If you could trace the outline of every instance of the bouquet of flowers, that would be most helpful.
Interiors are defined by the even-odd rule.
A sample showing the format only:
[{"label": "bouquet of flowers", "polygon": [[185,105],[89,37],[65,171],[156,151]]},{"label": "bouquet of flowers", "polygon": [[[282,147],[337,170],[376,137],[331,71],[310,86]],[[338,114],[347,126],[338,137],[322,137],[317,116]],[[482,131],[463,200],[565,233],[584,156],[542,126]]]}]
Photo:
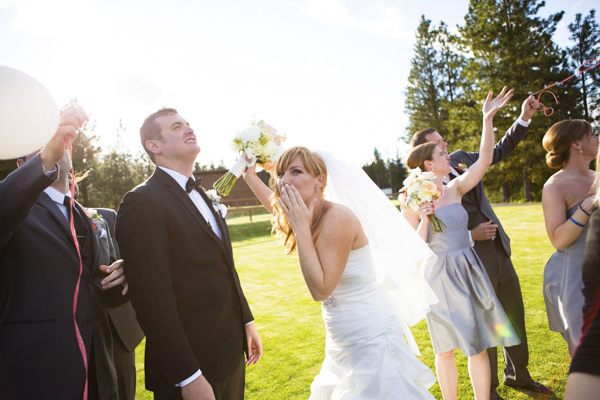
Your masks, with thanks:
[{"label": "bouquet of flowers", "polygon": [[229,172],[217,180],[213,186],[221,195],[225,196],[229,195],[233,186],[248,164],[246,158],[251,160],[249,167],[256,163],[269,172],[274,166],[276,161],[283,152],[283,148],[282,144],[286,139],[285,135],[278,134],[276,129],[266,124],[262,120],[258,122],[252,122],[250,126],[237,133],[233,140],[233,149],[240,155],[239,159]]},{"label": "bouquet of flowers", "polygon": [[[411,170],[409,175],[403,182],[404,187],[400,190],[398,199],[401,203],[401,207],[411,208],[415,211],[419,209],[420,205],[426,202],[432,202],[442,197],[442,192],[434,181],[435,177],[434,173],[430,172],[423,172],[418,168]],[[443,232],[447,226],[433,213],[429,215],[429,219],[432,225],[432,230],[434,234]]]}]

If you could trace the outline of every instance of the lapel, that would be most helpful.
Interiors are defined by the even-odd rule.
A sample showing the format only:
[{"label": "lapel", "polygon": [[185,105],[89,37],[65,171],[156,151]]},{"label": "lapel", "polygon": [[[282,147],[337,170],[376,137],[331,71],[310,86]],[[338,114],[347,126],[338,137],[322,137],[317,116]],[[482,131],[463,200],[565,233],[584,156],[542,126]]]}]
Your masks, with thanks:
[{"label": "lapel", "polygon": [[100,255],[98,239],[97,240],[96,234],[93,229],[93,225],[91,219],[87,216],[87,212],[83,208],[77,201],[73,201],[73,207],[78,209],[73,212],[79,212],[85,222],[87,230],[87,237],[85,249],[82,249],[87,251],[89,245],[88,242],[91,242],[91,250],[92,254],[89,254],[93,261],[92,272],[96,270],[99,266],[99,259]]},{"label": "lapel", "polygon": [[[38,204],[47,210],[52,216],[61,228],[65,234],[64,240],[68,242],[74,253],[76,254],[75,246],[71,232],[70,225],[66,218],[57,205],[46,193],[42,193],[38,200]],[[94,238],[93,231],[93,227],[89,218],[83,217],[87,224],[88,236],[87,241],[92,243],[89,245],[91,246],[90,250],[92,253],[88,255],[93,259],[93,269],[98,268],[98,259],[99,255],[98,248],[98,244],[96,240],[89,240]],[[77,207],[80,213],[85,216],[86,215],[81,206],[75,200],[74,207]],[[84,248],[79,250],[83,252]]]},{"label": "lapel", "polygon": [[73,240],[69,224],[67,220],[58,207],[58,206],[44,191],[40,196],[38,200],[38,204],[44,208],[49,212],[59,225],[67,236],[67,240],[73,245]]},{"label": "lapel", "polygon": [[[158,178],[165,187],[179,200],[193,217],[199,225],[207,234],[211,238],[218,244],[225,254],[229,254],[226,249],[224,243],[209,226],[207,222],[188,195],[177,183],[173,178],[159,168],[156,168],[154,175]],[[213,208],[209,201],[209,206],[212,211]],[[205,194],[203,198],[207,199]]]},{"label": "lapel", "polygon": [[208,197],[203,189],[199,191],[200,194],[203,199],[204,200],[215,217],[219,226],[219,228],[223,237],[223,242],[229,242],[230,240],[229,233],[226,225],[220,213],[216,211],[211,200]]}]

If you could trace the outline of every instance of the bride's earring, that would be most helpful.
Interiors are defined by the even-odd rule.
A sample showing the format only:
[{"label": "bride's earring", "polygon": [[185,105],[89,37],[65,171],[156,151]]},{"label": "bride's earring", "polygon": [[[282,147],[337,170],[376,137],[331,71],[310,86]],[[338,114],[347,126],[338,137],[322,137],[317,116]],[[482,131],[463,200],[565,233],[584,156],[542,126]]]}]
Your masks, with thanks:
[{"label": "bride's earring", "polygon": [[434,168],[435,167],[431,166],[431,172],[434,172]]},{"label": "bride's earring", "polygon": [[583,152],[580,148],[579,153],[582,154],[583,154]]},{"label": "bride's earring", "polygon": [[319,188],[315,188],[315,192],[319,192],[321,190]]}]

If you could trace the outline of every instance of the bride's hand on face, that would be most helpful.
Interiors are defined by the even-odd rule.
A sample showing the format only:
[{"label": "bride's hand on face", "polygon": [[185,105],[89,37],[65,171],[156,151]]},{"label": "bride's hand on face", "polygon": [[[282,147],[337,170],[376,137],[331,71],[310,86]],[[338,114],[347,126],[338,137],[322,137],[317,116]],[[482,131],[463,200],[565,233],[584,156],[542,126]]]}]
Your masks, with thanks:
[{"label": "bride's hand on face", "polygon": [[285,213],[292,228],[296,233],[298,229],[307,228],[309,229],[312,221],[314,208],[316,203],[316,199],[310,202],[309,207],[307,207],[298,191],[295,187],[286,184],[281,187],[281,195],[278,199],[279,204]]}]

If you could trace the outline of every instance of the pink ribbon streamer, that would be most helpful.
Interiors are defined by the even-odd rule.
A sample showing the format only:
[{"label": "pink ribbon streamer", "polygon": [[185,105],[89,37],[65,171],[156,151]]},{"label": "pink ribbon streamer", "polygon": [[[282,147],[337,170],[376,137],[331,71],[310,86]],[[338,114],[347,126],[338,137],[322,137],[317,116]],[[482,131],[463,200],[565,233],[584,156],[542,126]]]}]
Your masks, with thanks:
[{"label": "pink ribbon streamer", "polygon": [[[86,377],[84,387],[83,400],[87,400],[88,396],[88,364],[86,348],[79,329],[76,318],[76,314],[77,304],[82,273],[82,259],[74,224],[74,212],[77,212],[73,209],[74,193],[74,182],[75,176],[71,162],[71,170],[72,182],[70,186],[71,197],[69,202],[70,214],[71,215],[70,222],[70,228],[72,236],[77,252],[79,260],[79,274],[73,300],[73,317],[77,340],[80,351],[83,359]],[[65,145],[69,153],[71,160],[72,158],[72,138],[65,139]],[[65,113],[62,111],[72,105],[68,104],[60,110],[61,115],[69,115],[69,113]]]},{"label": "pink ribbon streamer", "polygon": [[[551,107],[545,107],[544,104],[539,101],[542,94],[546,92],[552,94],[555,100],[556,104],[558,104],[558,100],[555,94],[547,89],[552,87],[563,83],[569,80],[574,77],[581,79],[578,75],[586,72],[600,65],[600,60],[596,59],[591,59],[586,61],[577,68],[578,71],[574,74],[559,82],[555,82],[555,83],[544,88],[532,94],[533,95],[539,94],[537,100],[539,104],[543,107],[542,112],[543,110],[545,116],[548,117],[554,113],[554,109]],[[596,64],[589,67],[584,70],[579,70],[583,67],[590,62],[597,62]],[[548,115],[547,110],[551,110]]]}]

